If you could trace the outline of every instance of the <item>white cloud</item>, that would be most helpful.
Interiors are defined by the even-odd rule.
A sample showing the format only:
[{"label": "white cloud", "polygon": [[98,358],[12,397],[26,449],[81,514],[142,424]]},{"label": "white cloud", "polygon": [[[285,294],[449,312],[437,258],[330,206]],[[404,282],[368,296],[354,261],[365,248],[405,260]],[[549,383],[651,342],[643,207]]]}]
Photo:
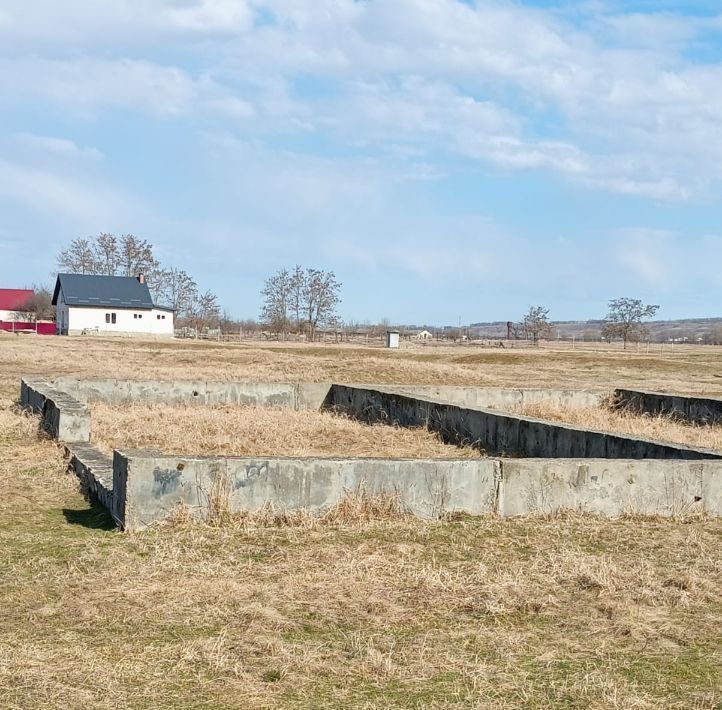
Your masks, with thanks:
[{"label": "white cloud", "polygon": [[36,135],[31,133],[22,132],[16,134],[15,137],[18,143],[42,154],[54,154],[74,158],[88,158],[94,160],[100,159],[102,155],[98,149],[93,147],[82,147],[73,141],[66,138]]},{"label": "white cloud", "polygon": [[[192,116],[198,120],[241,122],[247,134],[262,138],[274,132],[327,134],[342,146],[426,156],[440,164],[446,152],[512,170],[540,170],[558,173],[587,187],[670,201],[706,197],[722,182],[722,145],[716,137],[722,117],[722,64],[696,63],[687,53],[722,25],[722,19],[689,17],[671,13],[622,13],[594,3],[579,4],[567,13],[490,0],[479,0],[473,5],[453,0],[252,0],[113,0],[100,4],[84,0],[38,0],[8,9],[0,20],[0,40],[6,48],[0,67],[0,89],[11,101],[48,99],[80,114],[118,106],[170,118]],[[308,78],[331,85],[327,94],[315,95]],[[159,48],[177,61],[158,60]]]}]

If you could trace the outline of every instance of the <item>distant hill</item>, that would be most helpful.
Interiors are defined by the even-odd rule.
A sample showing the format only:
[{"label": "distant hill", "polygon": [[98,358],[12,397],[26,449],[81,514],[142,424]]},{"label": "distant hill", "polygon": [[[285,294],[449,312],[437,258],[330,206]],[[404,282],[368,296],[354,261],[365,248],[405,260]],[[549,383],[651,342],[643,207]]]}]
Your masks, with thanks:
[{"label": "distant hill", "polygon": [[[722,318],[702,318],[700,319],[668,320],[651,321],[646,324],[650,333],[650,339],[654,342],[682,342],[716,344],[722,344]],[[601,337],[601,331],[604,325],[604,320],[591,320],[587,321],[556,321],[552,323],[552,335],[549,339],[598,341]],[[475,323],[468,326],[471,338],[505,339],[507,331],[506,321]],[[459,330],[454,326],[448,326],[443,330]]]}]

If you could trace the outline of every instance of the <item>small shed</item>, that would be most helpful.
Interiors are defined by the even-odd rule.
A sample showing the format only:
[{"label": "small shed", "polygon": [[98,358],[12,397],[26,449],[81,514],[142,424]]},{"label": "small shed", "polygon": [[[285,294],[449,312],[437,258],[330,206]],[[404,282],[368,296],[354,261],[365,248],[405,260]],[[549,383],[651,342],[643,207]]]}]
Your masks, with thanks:
[{"label": "small shed", "polygon": [[387,348],[391,348],[398,349],[400,346],[400,331],[391,330],[387,331],[387,335],[386,344]]}]

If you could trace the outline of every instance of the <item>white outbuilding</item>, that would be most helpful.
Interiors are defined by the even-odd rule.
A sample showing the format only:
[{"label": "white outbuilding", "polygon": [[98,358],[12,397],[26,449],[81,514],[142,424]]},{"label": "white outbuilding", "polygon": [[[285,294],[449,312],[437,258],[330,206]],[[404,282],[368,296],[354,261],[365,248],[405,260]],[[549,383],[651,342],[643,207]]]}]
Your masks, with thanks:
[{"label": "white outbuilding", "polygon": [[147,284],[142,274],[137,277],[127,277],[61,273],[57,278],[52,302],[57,308],[57,333],[63,335],[86,334],[95,333],[119,335],[147,335],[163,337],[174,337],[174,309],[154,304]]}]

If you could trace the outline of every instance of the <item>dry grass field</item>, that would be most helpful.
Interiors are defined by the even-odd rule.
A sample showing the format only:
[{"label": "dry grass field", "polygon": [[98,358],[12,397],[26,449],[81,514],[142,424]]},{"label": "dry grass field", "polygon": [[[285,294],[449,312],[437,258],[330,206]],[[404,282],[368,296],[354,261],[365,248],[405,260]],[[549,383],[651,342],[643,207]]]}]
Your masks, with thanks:
[{"label": "dry grass field", "polygon": [[108,454],[115,448],[156,448],[168,453],[235,456],[304,456],[414,458],[477,458],[482,454],[476,449],[444,444],[438,436],[424,428],[409,429],[378,424],[367,424],[328,412],[298,411],[279,407],[271,408],[230,405],[215,405],[204,407],[140,403],[116,407],[101,403],[91,405],[93,425],[93,442]]},{"label": "dry grass field", "polygon": [[694,447],[722,450],[722,425],[700,425],[683,423],[666,416],[656,416],[638,415],[623,411],[614,411],[603,408],[570,408],[556,407],[544,404],[514,406],[513,411],[524,416],[557,421],[588,428],[627,434],[639,437],[669,441]]},{"label": "dry grass field", "polygon": [[684,520],[608,519],[570,515],[544,519],[449,519],[424,523],[381,508],[369,515],[335,514],[320,521],[253,518],[222,526],[177,523],[137,534],[116,533],[103,511],[88,505],[65,470],[58,446],[37,434],[37,421],[15,409],[19,374],[266,380],[325,380],[603,388],[617,385],[713,394],[722,393],[722,351],[699,348],[652,354],[541,349],[534,352],[431,348],[390,353],[372,349],[21,338],[6,335],[0,339],[0,708],[645,708],[720,708],[722,701],[722,521],[698,518]]}]

